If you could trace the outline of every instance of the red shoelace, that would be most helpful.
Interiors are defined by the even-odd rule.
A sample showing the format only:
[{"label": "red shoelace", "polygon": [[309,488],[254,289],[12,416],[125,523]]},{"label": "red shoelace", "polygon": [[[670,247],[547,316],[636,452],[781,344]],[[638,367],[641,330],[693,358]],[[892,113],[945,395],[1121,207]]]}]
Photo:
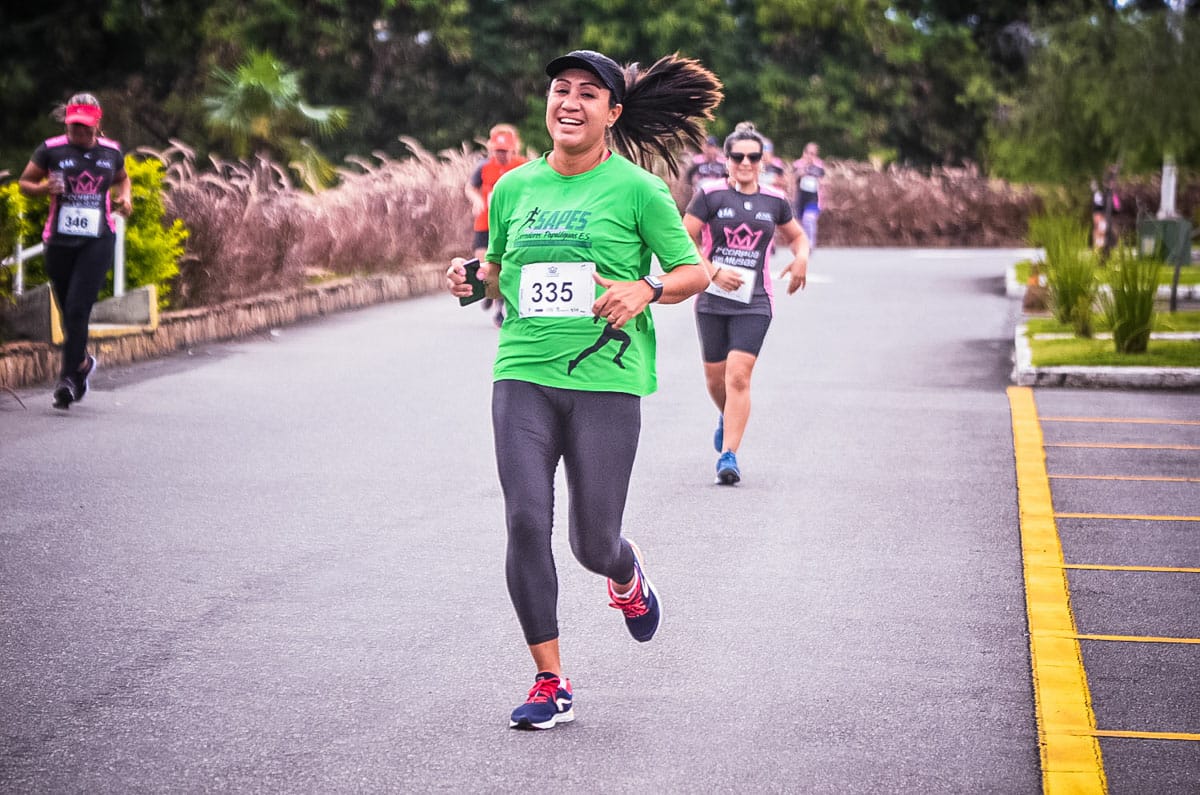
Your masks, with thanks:
[{"label": "red shoelace", "polygon": [[614,594],[610,584],[610,607],[621,610],[626,618],[636,618],[644,615],[649,611],[646,601],[643,597],[640,580],[636,589],[631,595],[623,599],[619,598]]},{"label": "red shoelace", "polygon": [[537,680],[529,692],[527,703],[538,703],[550,701],[554,699],[560,686],[560,679],[556,677]]}]

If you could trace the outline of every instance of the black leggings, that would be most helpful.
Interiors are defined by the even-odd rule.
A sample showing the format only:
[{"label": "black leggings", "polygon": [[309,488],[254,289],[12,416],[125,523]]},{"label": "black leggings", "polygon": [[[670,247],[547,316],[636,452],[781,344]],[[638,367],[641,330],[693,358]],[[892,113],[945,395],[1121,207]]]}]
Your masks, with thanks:
[{"label": "black leggings", "polygon": [[46,245],[44,250],[45,264],[62,317],[64,339],[60,377],[66,377],[77,372],[85,357],[88,340],[88,327],[91,311],[105,282],[114,257],[114,238],[109,236],[90,240],[80,246]]},{"label": "black leggings", "polygon": [[546,387],[522,381],[502,380],[494,383],[492,407],[496,456],[505,504],[507,532],[506,576],[509,593],[529,646],[558,638],[557,609],[558,584],[551,545],[555,472],[560,458],[564,461],[569,497],[569,542],[574,555],[585,568],[622,584],[634,578],[634,560],[630,546],[621,537],[622,517],[640,432],[640,397],[624,393],[583,391]]},{"label": "black leggings", "polygon": [[736,350],[758,357],[772,319],[771,316],[745,313],[732,315],[721,315],[704,312],[696,312],[696,320],[701,346],[702,360],[706,363],[718,363],[726,361],[730,352]]}]

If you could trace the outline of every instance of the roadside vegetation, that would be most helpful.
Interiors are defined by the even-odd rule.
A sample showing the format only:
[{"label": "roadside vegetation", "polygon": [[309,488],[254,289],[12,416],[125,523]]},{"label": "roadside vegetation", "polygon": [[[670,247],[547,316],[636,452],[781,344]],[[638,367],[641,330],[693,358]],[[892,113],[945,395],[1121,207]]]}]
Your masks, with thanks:
[{"label": "roadside vegetation", "polygon": [[1035,216],[1030,223],[1030,243],[1045,250],[1043,260],[1026,265],[1025,274],[1031,273],[1034,264],[1045,277],[1045,306],[1050,318],[1029,320],[1026,326],[1034,366],[1141,366],[1200,367],[1200,333],[1196,339],[1170,339],[1153,336],[1164,333],[1186,334],[1200,331],[1200,311],[1167,312],[1157,294],[1165,276],[1175,269],[1152,257],[1143,256],[1131,240],[1119,243],[1106,262],[1089,245],[1089,230],[1074,217],[1058,215]]}]

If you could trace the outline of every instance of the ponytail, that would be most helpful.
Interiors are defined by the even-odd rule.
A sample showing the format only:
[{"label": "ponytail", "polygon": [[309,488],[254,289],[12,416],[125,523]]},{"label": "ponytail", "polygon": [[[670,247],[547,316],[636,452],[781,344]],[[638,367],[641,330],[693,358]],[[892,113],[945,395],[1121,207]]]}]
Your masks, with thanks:
[{"label": "ponytail", "polygon": [[685,146],[700,148],[705,134],[703,123],[713,119],[713,112],[723,99],[723,85],[719,79],[696,60],[682,57],[677,53],[661,58],[643,72],[637,63],[628,64],[624,69],[626,87],[622,112],[610,131],[615,148],[628,159],[649,170],[656,158],[663,158],[672,176],[680,175],[674,151]]}]

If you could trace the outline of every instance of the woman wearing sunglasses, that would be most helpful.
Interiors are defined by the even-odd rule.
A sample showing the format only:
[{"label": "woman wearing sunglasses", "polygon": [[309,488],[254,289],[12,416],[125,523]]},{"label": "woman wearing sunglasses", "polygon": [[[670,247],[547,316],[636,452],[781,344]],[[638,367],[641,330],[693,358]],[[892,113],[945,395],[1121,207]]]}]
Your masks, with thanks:
[{"label": "woman wearing sunglasses", "polygon": [[709,288],[697,297],[696,315],[707,388],[720,413],[713,444],[719,455],[716,468],[717,484],[733,485],[742,478],[736,455],[749,418],[751,375],[773,314],[774,296],[768,265],[777,229],[795,257],[785,270],[790,276],[787,292],[791,295],[805,286],[810,244],[802,228],[795,219],[785,192],[758,184],[766,141],[749,122],[743,122],[725,139],[724,150],[730,175],[726,181],[701,185],[684,215],[684,224],[700,251],[701,261],[712,279]]}]

